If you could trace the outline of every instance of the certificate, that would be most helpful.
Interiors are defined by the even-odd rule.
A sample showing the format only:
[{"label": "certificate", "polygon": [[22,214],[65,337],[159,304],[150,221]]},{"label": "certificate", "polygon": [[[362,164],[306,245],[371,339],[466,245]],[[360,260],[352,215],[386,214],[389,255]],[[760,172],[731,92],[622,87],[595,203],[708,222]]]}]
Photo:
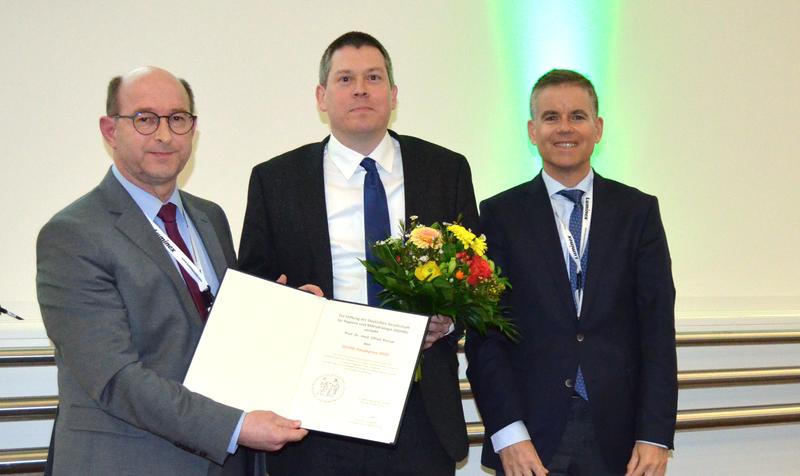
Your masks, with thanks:
[{"label": "certificate", "polygon": [[326,299],[233,270],[227,270],[184,383],[187,388],[220,402],[246,411],[270,410],[288,418],[301,420],[303,428],[386,443],[395,442],[416,364],[428,324],[428,317]]}]

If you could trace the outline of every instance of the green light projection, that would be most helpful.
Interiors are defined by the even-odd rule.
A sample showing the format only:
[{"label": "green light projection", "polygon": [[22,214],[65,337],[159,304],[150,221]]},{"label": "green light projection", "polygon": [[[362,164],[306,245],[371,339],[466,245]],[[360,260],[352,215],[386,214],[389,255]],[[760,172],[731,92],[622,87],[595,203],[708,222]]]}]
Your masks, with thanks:
[{"label": "green light projection", "polygon": [[497,146],[499,157],[504,157],[503,168],[487,196],[531,178],[541,169],[541,160],[536,149],[528,140],[526,125],[529,118],[528,101],[531,87],[541,75],[553,68],[573,69],[587,76],[594,84],[599,96],[600,114],[605,120],[604,138],[594,152],[592,164],[599,173],[613,178],[624,166],[622,157],[606,158],[606,144],[615,142],[615,130],[612,122],[614,106],[608,86],[612,72],[611,62],[616,24],[618,20],[619,0],[567,0],[553,1],[531,0],[488,1],[487,12],[494,38],[499,67],[498,92],[495,96],[503,106],[496,117],[495,136],[499,138]]}]

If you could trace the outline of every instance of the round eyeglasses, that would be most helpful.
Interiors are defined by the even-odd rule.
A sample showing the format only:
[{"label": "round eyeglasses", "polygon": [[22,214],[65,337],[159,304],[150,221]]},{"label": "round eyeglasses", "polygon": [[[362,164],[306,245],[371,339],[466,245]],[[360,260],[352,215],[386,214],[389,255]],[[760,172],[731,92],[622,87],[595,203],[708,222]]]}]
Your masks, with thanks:
[{"label": "round eyeglasses", "polygon": [[155,133],[159,126],[162,118],[166,119],[169,129],[174,133],[178,135],[184,135],[191,131],[197,117],[187,112],[177,112],[170,115],[158,115],[152,112],[139,112],[133,115],[113,115],[114,119],[125,118],[131,120],[134,128],[137,132],[143,135],[149,135]]}]

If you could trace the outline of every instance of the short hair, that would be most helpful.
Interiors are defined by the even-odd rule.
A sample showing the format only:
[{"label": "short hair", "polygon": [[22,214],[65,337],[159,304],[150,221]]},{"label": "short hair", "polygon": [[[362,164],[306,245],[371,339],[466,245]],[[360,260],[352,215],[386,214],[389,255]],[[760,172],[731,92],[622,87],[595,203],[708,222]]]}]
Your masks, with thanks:
[{"label": "short hair", "polygon": [[[122,76],[115,76],[110,81],[107,88],[106,111],[106,116],[113,116],[120,113],[119,112],[118,92],[122,82]],[[182,84],[189,98],[189,112],[194,115],[195,109],[195,104],[193,90],[187,81],[181,78],[179,78],[180,83]]]},{"label": "short hair", "polygon": [[534,105],[539,93],[546,88],[566,84],[573,84],[582,88],[588,93],[593,106],[595,115],[599,113],[598,102],[598,98],[594,87],[590,80],[576,71],[564,69],[552,69],[539,78],[532,89],[530,97],[530,108],[531,118],[535,120],[534,113]]},{"label": "short hair", "polygon": [[334,53],[338,50],[344,47],[351,46],[358,49],[364,46],[369,46],[378,49],[383,56],[387,72],[390,85],[394,86],[393,70],[391,59],[388,52],[376,38],[366,33],[357,31],[351,31],[342,35],[333,41],[327,48],[323,54],[320,62],[319,73],[319,84],[324,87],[327,83],[327,79],[331,69],[331,60]]}]

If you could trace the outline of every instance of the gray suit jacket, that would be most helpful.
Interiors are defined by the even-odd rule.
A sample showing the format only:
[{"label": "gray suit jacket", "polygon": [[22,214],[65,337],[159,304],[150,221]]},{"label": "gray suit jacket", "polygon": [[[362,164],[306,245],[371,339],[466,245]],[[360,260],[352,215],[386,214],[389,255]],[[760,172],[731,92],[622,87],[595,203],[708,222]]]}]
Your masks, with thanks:
[{"label": "gray suit jacket", "polygon": [[[183,280],[141,210],[109,171],[99,186],[55,215],[41,230],[37,243],[37,292],[45,327],[56,348],[60,405],[55,431],[54,474],[200,475],[220,473],[227,456],[226,449],[242,411],[218,403],[181,386],[204,326]],[[219,278],[236,261],[229,226],[220,206],[181,191],[184,207],[198,230]],[[229,458],[226,467],[243,464],[244,452],[241,448],[236,457]]]}]

